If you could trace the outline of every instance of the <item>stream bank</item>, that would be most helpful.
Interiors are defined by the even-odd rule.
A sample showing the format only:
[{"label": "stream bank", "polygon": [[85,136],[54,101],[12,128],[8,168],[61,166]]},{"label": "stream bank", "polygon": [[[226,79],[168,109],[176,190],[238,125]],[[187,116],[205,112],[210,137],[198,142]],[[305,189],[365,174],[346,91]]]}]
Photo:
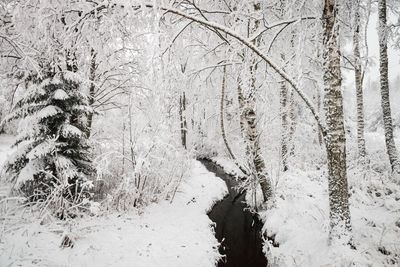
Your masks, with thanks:
[{"label": "stream bank", "polygon": [[219,251],[224,256],[218,263],[218,267],[242,267],[240,266],[262,267],[267,266],[267,260],[262,250],[263,246],[262,233],[263,224],[256,214],[250,212],[245,202],[245,194],[237,191],[236,188],[238,184],[235,178],[225,173],[223,169],[212,162],[207,160],[200,160],[207,170],[213,173],[218,177],[225,181],[230,193],[222,200],[216,203],[208,215],[211,220],[215,223],[215,236],[221,244]]}]

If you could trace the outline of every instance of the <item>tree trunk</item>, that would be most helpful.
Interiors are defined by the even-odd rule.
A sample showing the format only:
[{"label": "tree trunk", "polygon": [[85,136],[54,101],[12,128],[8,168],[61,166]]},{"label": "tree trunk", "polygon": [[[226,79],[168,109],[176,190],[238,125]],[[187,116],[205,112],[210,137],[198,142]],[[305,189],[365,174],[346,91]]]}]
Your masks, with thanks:
[{"label": "tree trunk", "polygon": [[364,117],[363,94],[363,73],[361,61],[360,50],[360,0],[356,0],[354,4],[355,5],[354,22],[353,47],[354,59],[355,77],[356,93],[357,115],[357,137],[358,151],[359,157],[363,160],[366,155],[366,151],[364,133]]},{"label": "tree trunk", "polygon": [[[250,75],[250,88],[244,93],[241,87],[240,80],[238,86],[238,97],[240,113],[240,128],[246,144],[246,154],[251,178],[259,183],[262,191],[264,203],[271,200],[273,193],[271,181],[266,170],[265,163],[261,153],[259,142],[259,137],[260,135],[257,128],[256,109],[256,97],[255,99],[256,91],[256,81],[257,61],[253,58],[249,67]],[[253,33],[257,31],[260,21],[256,20],[252,26],[249,20],[249,32]],[[258,11],[262,8],[258,2],[253,5],[255,11]]]},{"label": "tree trunk", "polygon": [[[95,84],[94,84],[96,73],[97,64],[96,61],[96,53],[92,47],[90,54],[91,54],[91,60],[89,78],[90,82],[89,91],[89,104],[93,109],[93,105],[95,101]],[[93,120],[93,111],[88,114],[87,123],[87,136],[89,137],[91,133],[92,124]]]},{"label": "tree trunk", "polygon": [[[76,55],[75,51],[70,50],[72,49],[68,49],[65,51],[66,55],[66,67],[67,71],[69,71],[75,73],[78,71],[78,67]],[[79,117],[76,115],[72,115],[69,120],[73,124],[78,124],[79,120]],[[71,86],[76,87],[79,85],[75,82],[72,82],[68,81],[69,85],[67,86]],[[84,131],[86,129],[80,129]]]},{"label": "tree trunk", "polygon": [[297,116],[296,112],[294,95],[294,91],[293,88],[290,92],[288,112],[288,118],[289,122],[288,125],[289,125],[287,141],[288,147],[288,156],[294,156],[294,151],[295,147],[293,141],[297,123]]},{"label": "tree trunk", "polygon": [[226,79],[226,66],[224,66],[223,69],[223,73],[221,89],[221,93],[220,112],[220,125],[222,137],[226,148],[228,152],[230,157],[231,157],[235,164],[243,173],[243,174],[248,175],[248,171],[247,171],[241,166],[237,160],[236,156],[234,155],[232,150],[227,139],[224,123],[224,105],[225,99]]},{"label": "tree trunk", "polygon": [[187,148],[187,130],[186,111],[186,98],[185,93],[184,91],[180,97],[179,104],[180,126],[181,128],[181,141],[182,145],[186,150]]},{"label": "tree trunk", "polygon": [[330,239],[337,241],[340,239],[344,243],[349,243],[351,239],[351,226],[349,204],[349,199],[346,168],[346,149],[343,108],[343,100],[341,90],[341,79],[339,40],[339,23],[336,18],[338,8],[335,0],[325,0],[323,15],[323,39],[324,51],[323,55],[324,63],[323,67],[324,71],[323,75],[325,96],[324,97],[324,108],[326,120],[327,133],[325,139],[327,153],[328,167],[328,182],[329,196],[330,218]]},{"label": "tree trunk", "polygon": [[[317,87],[318,88],[317,91],[317,107],[318,113],[321,113],[321,92],[319,88]],[[318,141],[320,146],[322,146],[323,142],[323,134],[319,127],[317,125],[318,133]]]},{"label": "tree trunk", "polygon": [[287,160],[288,156],[288,106],[288,100],[288,94],[287,90],[286,81],[282,81],[281,83],[280,94],[280,104],[281,126],[281,160],[283,172],[288,170]]},{"label": "tree trunk", "polygon": [[386,147],[393,174],[400,176],[400,162],[398,156],[394,138],[393,133],[393,126],[391,114],[391,110],[389,94],[388,67],[387,42],[387,35],[386,0],[379,0],[378,8],[379,24],[379,41],[380,51],[379,49],[380,57],[380,76],[381,98],[381,104],[383,112],[383,117],[385,136]]},{"label": "tree trunk", "polygon": [[[283,80],[280,85],[280,106],[281,128],[281,161],[282,169],[284,172],[288,170],[287,160],[288,156],[288,129],[289,131],[288,122],[288,90],[287,85],[285,80]],[[286,1],[280,0],[280,9],[278,14],[279,19],[284,20],[284,18],[286,7]],[[282,65],[285,65],[286,51],[282,51],[281,53]],[[291,48],[293,48],[293,36],[291,39]]]},{"label": "tree trunk", "polygon": [[[262,157],[261,150],[259,144],[259,134],[257,128],[257,123],[255,109],[255,103],[254,94],[252,94],[248,97],[244,96],[240,86],[239,84],[238,89],[238,96],[240,112],[240,128],[246,144],[246,153],[248,164],[250,171],[249,175],[259,183],[262,191],[264,203],[270,200],[273,194],[271,182],[265,167],[265,163]],[[251,89],[252,90],[256,89],[253,86]]]}]

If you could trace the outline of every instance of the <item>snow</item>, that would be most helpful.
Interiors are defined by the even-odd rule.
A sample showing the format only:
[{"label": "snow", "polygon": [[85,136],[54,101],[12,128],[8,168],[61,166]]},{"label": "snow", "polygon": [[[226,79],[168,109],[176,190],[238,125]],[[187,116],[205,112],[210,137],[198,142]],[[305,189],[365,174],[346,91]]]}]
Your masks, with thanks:
[{"label": "snow", "polygon": [[44,119],[45,118],[50,117],[62,112],[62,111],[59,107],[50,105],[48,105],[39,111],[36,116],[38,120]]},{"label": "snow", "polygon": [[54,158],[54,161],[58,169],[58,172],[62,174],[64,178],[65,177],[73,177],[79,175],[79,174],[75,165],[74,166],[70,159],[61,155],[56,155],[58,156]]},{"label": "snow", "polygon": [[[400,247],[398,241],[400,237],[400,228],[395,224],[400,218],[400,191],[398,186],[382,173],[377,173],[372,170],[364,170],[357,166],[348,169],[348,176],[350,192],[350,206],[353,230],[353,242],[357,249],[353,250],[348,246],[342,246],[335,244],[329,245],[328,235],[329,229],[329,216],[327,182],[327,172],[325,167],[318,171],[302,170],[292,170],[282,175],[278,183],[276,207],[261,214],[266,223],[264,227],[269,236],[275,236],[275,241],[279,242],[279,247],[275,247],[269,244],[265,245],[270,261],[276,262],[278,266],[333,266],[398,266],[400,262]],[[366,135],[369,150],[384,156],[384,151],[373,151],[373,147],[378,146],[374,142],[383,138],[377,138],[376,134]],[[371,158],[371,166],[378,164],[380,159]],[[385,255],[381,252],[382,248],[389,251],[390,255]]]},{"label": "snow", "polygon": [[[273,246],[271,242],[265,242],[264,249],[270,266],[400,266],[400,186],[391,179],[388,171],[390,167],[387,161],[387,156],[384,150],[384,136],[382,132],[369,132],[365,135],[370,162],[366,168],[362,168],[349,161],[348,174],[350,193],[350,205],[353,233],[353,240],[356,250],[351,249],[350,247],[337,244],[329,244],[329,213],[327,171],[325,165],[318,170],[311,170],[307,167],[303,169],[299,167],[293,168],[279,176],[272,177],[276,186],[276,201],[274,207],[259,213],[265,223],[264,230],[269,237],[274,237],[275,242],[279,243],[279,247]],[[214,156],[213,161],[223,166],[226,171],[233,173],[238,172],[235,164],[229,159]],[[246,196],[249,203],[251,198]]]},{"label": "snow", "polygon": [[13,150],[11,147],[15,139],[15,137],[10,135],[0,135],[0,166],[3,165],[3,164],[13,152]]},{"label": "snow", "polygon": [[[181,184],[172,202],[168,201],[153,204],[143,210],[132,213],[110,213],[99,216],[86,217],[64,222],[57,220],[41,219],[31,214],[27,210],[19,215],[5,217],[5,226],[0,236],[0,266],[151,266],[214,266],[219,257],[218,249],[218,243],[213,234],[212,223],[206,214],[213,204],[228,192],[224,182],[210,173],[197,161],[192,162],[192,175]],[[62,237],[65,233],[74,240],[74,248],[60,248]]]},{"label": "snow", "polygon": [[52,140],[47,140],[39,144],[35,147],[27,154],[27,158],[31,160],[38,158],[40,158],[51,153],[53,150],[54,152],[55,146],[56,144],[54,139],[50,139]]},{"label": "snow", "polygon": [[[0,135],[0,167],[5,163],[14,151],[11,147],[15,139],[15,137],[10,135]],[[1,178],[3,175],[3,170],[0,168],[0,200],[8,194],[9,190],[9,185],[5,184],[2,180]]]},{"label": "snow", "polygon": [[219,156],[216,156],[211,158],[211,161],[223,168],[226,173],[231,175],[234,176],[243,176],[243,173],[239,168],[232,160]]},{"label": "snow", "polygon": [[26,99],[29,99],[39,95],[40,96],[45,95],[46,93],[46,91],[41,87],[39,87],[35,85],[31,87],[29,91],[28,89],[24,95],[25,100]]},{"label": "snow", "polygon": [[81,130],[74,126],[70,124],[64,124],[61,131],[63,136],[66,137],[73,136],[80,137],[84,134],[83,133]]},{"label": "snow", "polygon": [[21,185],[27,181],[32,180],[33,180],[33,175],[38,173],[39,171],[43,169],[43,165],[42,162],[36,159],[30,160],[26,165],[21,171],[15,184],[15,188],[17,188]]},{"label": "snow", "polygon": [[54,94],[53,98],[57,100],[64,100],[69,98],[69,96],[65,91],[61,89],[57,89],[54,93]]}]

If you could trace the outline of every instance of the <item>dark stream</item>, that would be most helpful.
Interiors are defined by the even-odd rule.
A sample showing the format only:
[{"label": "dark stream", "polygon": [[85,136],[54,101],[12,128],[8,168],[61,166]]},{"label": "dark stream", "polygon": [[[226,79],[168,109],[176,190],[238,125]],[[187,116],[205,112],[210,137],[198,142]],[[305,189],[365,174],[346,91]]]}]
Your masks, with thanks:
[{"label": "dark stream", "polygon": [[267,266],[267,261],[262,250],[263,244],[261,234],[263,224],[256,215],[244,208],[248,207],[245,203],[245,194],[238,195],[240,193],[234,189],[237,183],[233,177],[225,173],[222,168],[207,160],[201,160],[202,164],[211,172],[225,181],[229,191],[229,195],[222,200],[216,203],[208,215],[212,221],[216,223],[215,232],[216,237],[221,244],[219,251],[224,256],[218,264],[219,267],[223,266],[236,267],[262,267]]}]

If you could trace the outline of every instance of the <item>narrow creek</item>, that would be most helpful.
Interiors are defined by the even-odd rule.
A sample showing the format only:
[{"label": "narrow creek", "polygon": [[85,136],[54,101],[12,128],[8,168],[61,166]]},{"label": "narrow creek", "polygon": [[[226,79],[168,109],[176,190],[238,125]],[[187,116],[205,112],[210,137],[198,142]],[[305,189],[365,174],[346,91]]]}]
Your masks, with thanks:
[{"label": "narrow creek", "polygon": [[233,177],[225,173],[223,169],[215,164],[207,160],[200,160],[202,164],[206,167],[208,171],[213,172],[215,175],[224,180],[228,187],[229,193],[224,199],[216,203],[208,215],[211,220],[216,223],[215,230],[216,237],[221,244],[219,251],[224,257],[218,262],[218,267],[263,267],[267,266],[267,260],[262,251],[263,243],[261,233],[263,225],[257,216],[246,209],[245,198],[245,194],[239,195],[239,192],[236,190],[237,182]]}]

